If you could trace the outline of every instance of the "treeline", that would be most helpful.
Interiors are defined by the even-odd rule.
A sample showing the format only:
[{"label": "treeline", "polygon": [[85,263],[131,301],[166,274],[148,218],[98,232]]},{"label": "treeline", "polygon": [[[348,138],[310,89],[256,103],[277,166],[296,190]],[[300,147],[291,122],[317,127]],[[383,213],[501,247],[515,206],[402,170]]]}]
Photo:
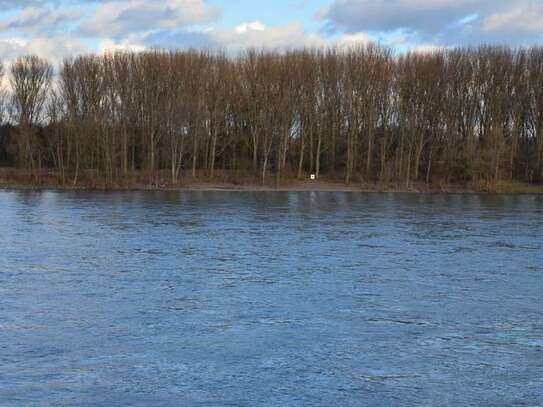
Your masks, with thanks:
[{"label": "treeline", "polygon": [[144,174],[148,183],[164,182],[165,176],[174,186],[185,178],[202,174],[212,178],[223,171],[257,177],[263,182],[317,174],[351,182],[442,183],[517,181],[543,183],[543,48],[518,49],[487,47],[395,55],[388,49],[372,44],[349,49],[306,50],[281,53],[251,50],[237,57],[201,51],[155,51],[82,56],[65,60],[56,72],[50,63],[35,56],[18,58],[5,72],[9,86],[0,105],[5,124],[0,132],[0,159],[5,165],[18,166],[37,179],[45,168],[53,170],[60,182],[76,184],[83,179],[93,179],[108,184],[121,183],[135,173]]}]

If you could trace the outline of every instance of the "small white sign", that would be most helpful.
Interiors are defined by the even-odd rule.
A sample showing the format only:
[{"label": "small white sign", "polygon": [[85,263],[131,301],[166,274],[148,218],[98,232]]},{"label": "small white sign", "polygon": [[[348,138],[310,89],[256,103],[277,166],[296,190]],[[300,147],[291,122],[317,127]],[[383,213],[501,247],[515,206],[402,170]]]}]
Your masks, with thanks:
[{"label": "small white sign", "polygon": [[311,174],[310,178],[312,179],[310,180],[316,180],[316,175],[315,174]]}]

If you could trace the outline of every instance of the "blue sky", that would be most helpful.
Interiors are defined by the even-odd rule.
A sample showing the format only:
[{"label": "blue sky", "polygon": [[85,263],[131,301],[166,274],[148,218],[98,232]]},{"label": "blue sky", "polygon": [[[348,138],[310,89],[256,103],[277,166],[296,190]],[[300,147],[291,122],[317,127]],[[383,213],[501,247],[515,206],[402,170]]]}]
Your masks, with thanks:
[{"label": "blue sky", "polygon": [[11,60],[17,56],[31,53],[46,57],[56,62],[67,56],[91,52],[98,53],[124,49],[142,50],[150,47],[226,49],[235,52],[251,47],[278,49],[331,46],[349,46],[360,42],[376,41],[402,52],[409,50],[425,51],[441,47],[470,46],[480,44],[543,45],[543,0],[259,0],[0,0],[0,56],[1,60]]}]

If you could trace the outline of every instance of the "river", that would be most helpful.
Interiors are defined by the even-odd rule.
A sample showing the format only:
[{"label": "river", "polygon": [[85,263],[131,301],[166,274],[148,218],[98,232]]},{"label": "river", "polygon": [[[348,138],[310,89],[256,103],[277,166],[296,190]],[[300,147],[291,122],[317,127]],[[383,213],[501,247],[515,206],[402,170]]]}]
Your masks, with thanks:
[{"label": "river", "polygon": [[201,405],[262,406],[460,406],[543,405],[543,197],[534,195],[376,194],[326,192],[81,192],[0,190],[0,405],[45,406],[53,405],[162,406]]}]

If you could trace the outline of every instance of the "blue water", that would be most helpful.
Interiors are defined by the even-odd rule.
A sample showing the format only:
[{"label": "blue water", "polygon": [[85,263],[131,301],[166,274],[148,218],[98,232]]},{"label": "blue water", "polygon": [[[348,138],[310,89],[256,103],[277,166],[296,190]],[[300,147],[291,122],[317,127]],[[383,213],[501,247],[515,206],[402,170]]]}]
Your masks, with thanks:
[{"label": "blue water", "polygon": [[139,192],[115,193],[0,191],[0,406],[216,406],[469,406],[543,405],[543,196],[367,194],[343,193]]}]

